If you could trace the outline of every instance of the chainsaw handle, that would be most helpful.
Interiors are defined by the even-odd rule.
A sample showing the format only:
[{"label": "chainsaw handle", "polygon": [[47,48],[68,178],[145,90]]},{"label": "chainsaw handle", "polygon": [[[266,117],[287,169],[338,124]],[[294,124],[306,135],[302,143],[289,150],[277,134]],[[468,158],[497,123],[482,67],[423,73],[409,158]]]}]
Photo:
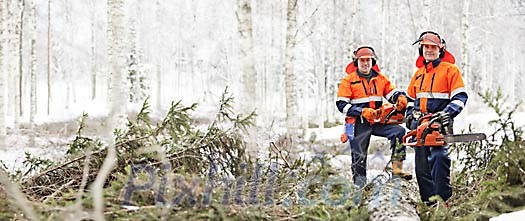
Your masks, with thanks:
[{"label": "chainsaw handle", "polygon": [[417,124],[417,126],[422,125],[420,124],[424,121],[422,120],[429,119],[432,117],[432,114],[427,114],[422,116],[418,119]]},{"label": "chainsaw handle", "polygon": [[388,122],[391,117],[396,113],[397,113],[397,109],[395,109],[395,105],[394,104],[394,108],[390,113],[389,112],[385,118],[384,122],[382,123],[385,125],[387,125]]},{"label": "chainsaw handle", "polygon": [[417,140],[412,142],[410,142],[411,139],[415,137],[416,137],[417,133],[417,129],[416,129],[414,130],[413,130],[409,132],[405,135],[403,137],[403,145],[408,146],[416,146],[417,144]]}]

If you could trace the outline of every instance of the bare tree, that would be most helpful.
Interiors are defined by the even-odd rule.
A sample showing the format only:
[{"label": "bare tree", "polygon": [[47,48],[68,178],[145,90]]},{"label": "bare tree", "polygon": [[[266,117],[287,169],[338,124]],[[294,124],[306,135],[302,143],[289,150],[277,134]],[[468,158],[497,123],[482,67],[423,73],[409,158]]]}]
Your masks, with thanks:
[{"label": "bare tree", "polygon": [[431,26],[431,20],[434,19],[430,17],[433,15],[432,10],[432,0],[423,0],[423,10],[422,10],[424,14],[423,15],[424,19],[423,28],[425,29],[429,29]]},{"label": "bare tree", "polygon": [[130,89],[129,98],[130,102],[135,103],[142,103],[146,98],[148,94],[149,87],[147,83],[147,79],[144,70],[142,62],[142,51],[138,45],[139,31],[137,28],[137,19],[139,15],[139,7],[140,5],[138,1],[132,1],[129,5],[132,7],[129,11],[129,16],[127,48],[128,53],[127,60],[128,58],[127,67],[127,80],[129,81]]},{"label": "bare tree", "polygon": [[3,17],[4,9],[4,1],[0,0],[0,150],[4,149],[5,145],[6,131],[5,120],[6,122],[5,115],[5,105],[4,105],[6,88],[5,80],[4,75],[5,77],[4,70],[4,56],[3,52],[4,46],[3,48],[4,36],[4,15]]},{"label": "bare tree", "polygon": [[96,9],[96,2],[95,0],[91,0],[90,2],[91,8],[90,13],[91,19],[91,41],[90,60],[91,83],[92,85],[91,98],[93,101],[96,97],[97,81],[97,69],[96,58],[96,54],[95,27],[96,19],[95,15]]},{"label": "bare tree", "polygon": [[294,52],[296,43],[297,23],[297,0],[288,0],[286,22],[287,20],[286,37],[285,62],[284,66],[285,78],[285,87],[286,109],[286,125],[289,130],[292,134],[295,133],[294,129],[297,129],[298,124],[297,109],[298,103],[297,99],[296,82],[296,76],[294,72],[294,66],[295,56]]},{"label": "bare tree", "polygon": [[[111,38],[109,54],[111,69],[111,87],[110,108],[108,130],[109,133],[115,128],[119,128],[123,126],[127,103],[126,94],[124,87],[125,58],[123,36],[124,36],[123,17],[124,19],[123,8],[124,0],[108,0],[108,17],[110,21],[108,28],[109,28],[108,32],[111,33]],[[106,179],[112,169],[116,163],[116,153],[114,140],[110,134],[109,139],[108,153],[98,174],[97,177],[92,186],[93,192],[94,216],[95,220],[99,221],[104,220],[104,212],[103,187]]]},{"label": "bare tree", "polygon": [[50,113],[50,109],[52,97],[51,87],[52,87],[51,83],[52,63],[51,65],[52,60],[51,56],[52,46],[51,41],[52,43],[51,34],[51,0],[48,0],[48,5],[47,9],[48,13],[47,26],[47,115],[51,114]]},{"label": "bare tree", "polygon": [[467,0],[463,1],[462,13],[461,24],[461,60],[460,69],[463,73],[463,77],[466,85],[470,85],[470,81],[469,58],[469,50],[468,52],[469,44],[469,25],[470,27],[469,18],[469,10],[470,0]]},{"label": "bare tree", "polygon": [[23,84],[22,86],[23,80],[23,36],[24,30],[23,28],[24,22],[25,0],[21,0],[19,19],[17,27],[18,35],[18,62],[19,60],[18,67],[18,78],[17,87],[18,91],[16,96],[15,97],[15,102],[17,102],[15,109],[15,114],[17,115],[15,118],[15,125],[19,124],[18,123],[19,117],[23,115],[22,94],[23,90]]},{"label": "bare tree", "polygon": [[[161,61],[162,57],[157,55],[156,57],[155,55],[156,85],[156,104],[157,110],[160,110],[162,106],[162,82]],[[157,51],[160,51],[161,47],[161,39],[160,35],[162,30],[161,25],[162,18],[161,17],[161,5],[159,0],[156,0],[155,5],[155,29],[157,33],[155,36],[156,40],[155,42]]]},{"label": "bare tree", "polygon": [[126,59],[125,57],[123,37],[124,36],[123,17],[124,17],[123,10],[123,0],[108,0],[108,7],[111,22],[109,26],[111,34],[110,51],[109,58],[110,56],[111,74],[111,86],[110,109],[110,113],[109,117],[111,122],[109,129],[111,130],[117,127],[121,126],[119,121],[124,120],[124,115],[126,112],[126,103],[127,105],[126,92],[124,82],[125,63]]},{"label": "bare tree", "polygon": [[[36,50],[36,39],[37,35],[36,22],[37,21],[36,16],[37,16],[36,11],[36,4],[35,0],[31,0],[31,13],[30,17],[31,21],[31,58],[30,81],[30,111],[29,115],[30,125],[31,130],[35,129],[34,128],[34,119],[37,111],[36,94],[36,67],[37,63]],[[35,139],[35,132],[31,132],[29,137],[30,141],[30,145],[34,145]]]},{"label": "bare tree", "polygon": [[414,13],[412,9],[411,3],[410,1],[412,0],[407,0],[407,6],[409,11],[411,24],[413,36],[414,40],[417,36],[417,33],[420,29],[416,23],[416,19],[417,15],[414,15]]},{"label": "bare tree", "polygon": [[253,30],[252,23],[252,15],[251,0],[238,0],[238,10],[237,14],[239,34],[240,36],[240,44],[241,76],[241,90],[240,99],[241,111],[247,113],[252,112],[257,103],[256,86],[257,74],[254,65],[254,51],[252,31]]},{"label": "bare tree", "polygon": [[19,49],[20,41],[19,34],[21,31],[21,26],[23,14],[23,0],[18,1],[6,1],[7,17],[6,21],[7,25],[7,61],[8,79],[6,79],[9,83],[7,84],[8,92],[8,115],[13,116],[14,126],[15,131],[17,131],[20,116],[20,112],[19,99],[20,101],[18,86],[18,76],[19,72],[18,69],[21,65],[18,65],[19,59]]},{"label": "bare tree", "polygon": [[[64,101],[65,109],[69,109],[71,102],[71,95],[73,88],[73,82],[72,78],[73,73],[72,68],[73,70],[73,51],[71,47],[63,44],[63,51],[64,55],[63,64],[61,67],[62,73],[62,79],[65,83],[66,87],[65,97]],[[71,5],[72,3],[68,0],[64,0],[64,10],[65,22],[66,42],[73,42],[72,32],[72,28],[73,24],[71,16]]]}]

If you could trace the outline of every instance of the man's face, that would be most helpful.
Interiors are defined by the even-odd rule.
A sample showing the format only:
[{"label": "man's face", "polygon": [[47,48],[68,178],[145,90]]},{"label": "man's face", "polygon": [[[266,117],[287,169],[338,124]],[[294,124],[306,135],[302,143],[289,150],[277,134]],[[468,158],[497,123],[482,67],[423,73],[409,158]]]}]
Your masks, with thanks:
[{"label": "man's face", "polygon": [[370,58],[359,58],[358,61],[358,70],[363,74],[369,74],[372,67],[372,59]]},{"label": "man's face", "polygon": [[430,45],[424,44],[426,45],[422,45],[423,49],[423,56],[427,62],[433,61],[437,59],[438,59],[439,55],[439,47],[435,45]]}]

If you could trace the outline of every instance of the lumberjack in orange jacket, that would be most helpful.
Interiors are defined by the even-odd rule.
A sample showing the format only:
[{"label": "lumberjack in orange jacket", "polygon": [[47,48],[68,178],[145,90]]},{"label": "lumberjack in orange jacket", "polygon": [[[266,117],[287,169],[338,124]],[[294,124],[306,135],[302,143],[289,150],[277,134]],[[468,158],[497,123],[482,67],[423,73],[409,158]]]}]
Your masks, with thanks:
[{"label": "lumberjack in orange jacket", "polygon": [[[458,115],[464,108],[468,97],[459,69],[454,64],[455,58],[445,49],[445,42],[436,32],[424,32],[414,44],[419,43],[419,57],[416,63],[418,69],[413,76],[407,89],[408,95],[413,101],[413,107],[409,104],[407,111],[407,128],[414,129],[417,127],[418,119],[422,114],[431,114],[440,112],[435,116],[446,117],[452,125],[452,119]],[[451,160],[448,155],[448,145],[434,147],[420,146],[414,147],[415,153],[415,168],[421,199],[429,205],[436,202],[429,202],[431,196],[439,196],[446,201],[452,196],[452,189],[450,183],[450,172]]]},{"label": "lumberjack in orange jacket", "polygon": [[[338,101],[340,101],[337,106],[341,108],[340,111],[348,116],[360,116],[362,112],[363,108],[368,108],[377,109],[382,105],[383,97],[392,103],[396,101],[398,96],[405,94],[399,90],[395,89],[394,85],[389,80],[384,74],[372,70],[368,77],[369,81],[364,76],[360,76],[357,70],[350,73],[343,78],[339,86],[338,97]],[[370,123],[374,123],[373,119],[367,119]]]},{"label": "lumberjack in orange jacket", "polygon": [[463,81],[459,69],[453,64],[441,59],[437,59],[431,62],[428,62],[425,66],[421,67],[416,71],[411,80],[407,90],[409,97],[414,99],[414,109],[423,113],[435,113],[441,111],[447,112],[452,119],[459,114],[464,107],[468,97],[466,93]]},{"label": "lumberjack in orange jacket", "polygon": [[366,164],[368,148],[371,135],[379,136],[388,138],[391,142],[392,154],[392,162],[393,174],[401,176],[408,179],[412,176],[402,171],[402,162],[405,158],[405,146],[397,147],[405,133],[405,129],[398,125],[392,125],[376,124],[377,113],[375,109],[380,108],[384,97],[391,103],[395,103],[399,111],[404,111],[407,104],[407,98],[404,92],[397,90],[384,74],[380,73],[376,63],[376,57],[373,48],[366,46],[357,49],[354,53],[354,59],[347,67],[347,74],[342,80],[339,86],[338,97],[336,103],[337,109],[347,117],[345,127],[349,140],[352,159],[352,175],[355,186],[363,187],[366,183]]}]

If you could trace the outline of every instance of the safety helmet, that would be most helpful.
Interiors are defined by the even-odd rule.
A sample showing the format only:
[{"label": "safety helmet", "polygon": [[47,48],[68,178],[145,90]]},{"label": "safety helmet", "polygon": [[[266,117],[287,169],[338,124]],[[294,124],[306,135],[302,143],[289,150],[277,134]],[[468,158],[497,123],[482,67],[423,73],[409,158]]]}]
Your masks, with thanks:
[{"label": "safety helmet", "polygon": [[423,53],[422,46],[423,45],[434,45],[439,47],[440,49],[440,56],[438,57],[442,58],[444,56],[444,52],[446,47],[446,43],[444,39],[440,37],[440,35],[435,32],[431,31],[426,31],[422,33],[421,33],[418,39],[412,45],[419,43],[419,54],[421,57]]},{"label": "safety helmet", "polygon": [[369,46],[362,46],[358,48],[352,53],[354,54],[353,59],[354,66],[358,67],[357,66],[357,60],[360,58],[371,58],[372,60],[372,65],[373,67],[376,63],[376,56],[375,52],[373,48]]},{"label": "safety helmet", "polygon": [[423,45],[434,45],[439,47],[440,49],[442,46],[442,45],[440,37],[438,35],[431,33],[427,33],[421,36],[421,40],[420,44]]}]

